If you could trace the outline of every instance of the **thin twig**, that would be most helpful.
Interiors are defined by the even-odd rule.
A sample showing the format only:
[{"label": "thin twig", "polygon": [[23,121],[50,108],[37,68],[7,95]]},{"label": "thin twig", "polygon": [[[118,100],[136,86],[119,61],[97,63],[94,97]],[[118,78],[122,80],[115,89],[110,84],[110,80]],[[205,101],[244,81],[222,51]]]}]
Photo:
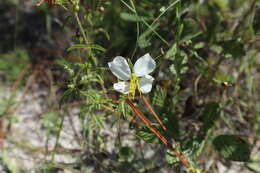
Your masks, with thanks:
[{"label": "thin twig", "polygon": [[126,102],[129,104],[132,109],[139,117],[147,126],[156,136],[160,138],[160,139],[164,144],[168,146],[169,145],[170,145],[167,140],[157,129],[153,127],[152,122],[147,118],[146,117],[141,111],[140,109],[135,106],[131,100],[127,99],[126,98]]},{"label": "thin twig", "polygon": [[143,95],[141,95],[141,97],[147,107],[155,118],[165,131],[167,130],[166,127],[161,120],[152,107],[149,102],[147,98]]},{"label": "thin twig", "polygon": [[[170,142],[168,142],[168,140],[153,126],[151,121],[147,118],[146,117],[141,111],[138,107],[136,107],[132,101],[128,99],[126,99],[126,101],[135,113],[146,125],[164,144],[172,150],[182,163],[185,167],[193,173],[194,173],[194,171],[190,165],[187,159],[181,154],[172,147]],[[175,143],[174,139],[173,142]]]},{"label": "thin twig", "polygon": [[16,90],[18,86],[22,80],[25,76],[26,72],[28,72],[28,68],[29,69],[32,67],[31,64],[29,64],[19,73],[18,77],[12,86],[11,91],[11,93],[14,93]]}]

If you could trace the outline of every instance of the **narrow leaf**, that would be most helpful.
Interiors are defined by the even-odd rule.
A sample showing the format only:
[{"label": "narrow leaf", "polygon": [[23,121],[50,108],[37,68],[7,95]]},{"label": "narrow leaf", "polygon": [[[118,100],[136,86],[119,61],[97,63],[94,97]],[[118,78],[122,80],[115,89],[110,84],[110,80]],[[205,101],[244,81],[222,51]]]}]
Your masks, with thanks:
[{"label": "narrow leaf", "polygon": [[203,120],[204,130],[205,134],[210,128],[212,128],[215,122],[219,117],[220,115],[220,111],[219,104],[217,103],[214,102],[207,104],[203,113]]},{"label": "narrow leaf", "polygon": [[251,160],[250,159],[250,153],[251,153],[249,144],[246,143],[243,139],[236,135],[219,135],[213,140],[213,144],[216,149],[220,154],[220,155],[226,159],[234,161],[239,161],[243,162]]},{"label": "narrow leaf", "polygon": [[99,45],[95,44],[91,44],[87,45],[83,44],[76,44],[72,46],[71,46],[66,50],[69,51],[70,51],[74,49],[80,49],[84,48],[88,49],[91,48],[89,49],[94,49],[104,52],[106,51],[106,49]]}]

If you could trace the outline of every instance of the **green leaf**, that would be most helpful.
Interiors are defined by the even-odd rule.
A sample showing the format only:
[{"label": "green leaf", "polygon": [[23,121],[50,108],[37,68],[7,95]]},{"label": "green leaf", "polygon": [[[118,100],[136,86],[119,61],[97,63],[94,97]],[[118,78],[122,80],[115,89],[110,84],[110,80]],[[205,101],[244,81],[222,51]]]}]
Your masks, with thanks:
[{"label": "green leaf", "polygon": [[227,74],[219,73],[221,72],[216,72],[216,74],[213,80],[217,83],[227,82],[231,83],[235,81],[234,80],[232,76]]},{"label": "green leaf", "polygon": [[149,28],[139,36],[138,40],[138,44],[140,48],[145,48],[151,45],[150,39],[152,38],[147,36],[149,36],[153,33],[153,29],[154,30],[160,25],[157,23],[151,27],[153,28],[151,29]]},{"label": "green leaf", "polygon": [[120,12],[120,17],[124,20],[134,22],[138,22],[150,20],[150,18],[148,17],[143,16],[139,16],[139,17],[134,14],[133,14],[122,12],[121,14]]},{"label": "green leaf", "polygon": [[[18,76],[20,75],[22,71],[24,71],[29,68],[28,64],[30,63],[28,54],[26,50],[18,48],[14,51],[13,51],[3,54],[0,55],[0,77],[4,76],[7,80],[14,81],[16,81]],[[1,48],[0,51],[1,53]],[[22,82],[24,81],[19,81]]]},{"label": "green leaf", "polygon": [[200,49],[206,46],[205,42],[199,42],[194,45],[194,49]]},{"label": "green leaf", "polygon": [[93,117],[94,124],[93,128],[97,127],[100,128],[104,128],[104,122],[106,119],[107,118],[103,115],[102,114],[97,116],[95,113],[92,117]]},{"label": "green leaf", "polygon": [[119,161],[123,162],[124,161],[131,162],[134,158],[135,157],[134,154],[133,150],[129,147],[122,147],[121,149],[120,147],[119,156]]},{"label": "green leaf", "polygon": [[245,55],[245,51],[243,43],[239,42],[241,41],[235,40],[227,40],[229,41],[225,41],[221,44],[223,45],[224,53],[226,57],[231,57],[236,59],[239,58],[243,57]]},{"label": "green leaf", "polygon": [[18,158],[13,155],[12,156],[12,152],[8,152],[7,150],[3,150],[3,153],[1,155],[1,161],[2,159],[4,163],[7,167],[9,171],[7,172],[15,173],[19,173],[24,172],[19,168],[21,168],[22,164],[21,166],[21,162],[19,162]]},{"label": "green leaf", "polygon": [[243,139],[236,135],[219,135],[213,140],[213,144],[216,149],[220,154],[220,155],[226,159],[233,161],[238,161],[245,162],[250,160],[250,153],[251,153],[249,144],[246,143]]},{"label": "green leaf", "polygon": [[179,42],[183,42],[194,39],[195,38],[202,34],[202,33],[199,28],[198,24],[195,20],[191,18],[184,19],[184,23],[181,35],[181,41]]},{"label": "green leaf", "polygon": [[228,2],[230,1],[226,0],[216,0],[215,2],[222,10],[226,10],[228,7]]},{"label": "green leaf", "polygon": [[155,134],[151,133],[150,129],[146,128],[142,128],[144,129],[139,130],[136,132],[137,136],[144,140],[145,141],[151,143],[157,143],[158,141],[158,139]]},{"label": "green leaf", "polygon": [[70,51],[74,49],[80,49],[84,48],[88,49],[91,48],[89,49],[94,49],[104,52],[106,51],[106,49],[99,45],[95,44],[91,44],[87,45],[83,44],[76,44],[72,46],[71,46],[66,50],[69,51]]},{"label": "green leaf", "polygon": [[75,90],[74,88],[69,88],[71,89],[68,89],[63,93],[59,102],[59,107],[60,109],[62,105],[66,100]]},{"label": "green leaf", "polygon": [[168,59],[174,60],[175,56],[177,52],[177,44],[175,44],[177,43],[173,44],[171,48],[166,52],[165,58]]},{"label": "green leaf", "polygon": [[179,163],[179,160],[172,151],[168,150],[167,151],[167,152],[165,156],[165,158],[166,162],[170,164],[174,164]]},{"label": "green leaf", "polygon": [[129,112],[130,110],[128,106],[125,102],[122,101],[122,103],[121,101],[118,105],[118,111],[122,113],[123,117],[125,118],[129,115],[131,114]]},{"label": "green leaf", "polygon": [[152,99],[152,105],[157,106],[155,107],[163,108],[166,95],[167,95],[166,90],[160,87],[161,86],[156,86],[156,87],[153,98]]},{"label": "green leaf", "polygon": [[59,129],[60,121],[59,114],[56,112],[48,112],[48,113],[44,115],[44,118],[42,124],[43,122],[44,129],[45,127],[47,131],[50,132],[56,133],[58,132],[60,128]]},{"label": "green leaf", "polygon": [[260,161],[260,152],[259,154],[255,154],[255,155],[251,157],[252,162],[247,163],[246,166],[248,169],[254,172],[260,172],[260,163],[259,165]]},{"label": "green leaf", "polygon": [[[205,137],[203,136],[195,136],[197,137],[193,137],[188,140],[184,142],[183,141],[182,148],[183,148],[182,151],[186,153],[186,155],[190,157],[191,158],[196,158],[200,156],[200,154],[202,154],[204,150],[203,150],[205,146],[206,142]],[[185,143],[186,142],[188,143]]]},{"label": "green leaf", "polygon": [[210,46],[210,49],[218,54],[221,54],[223,52],[223,48],[221,46],[214,44]]},{"label": "green leaf", "polygon": [[170,71],[175,75],[184,74],[188,71],[188,67],[187,65],[188,61],[188,57],[186,53],[184,51],[180,51],[180,53],[176,55],[179,55],[175,57],[174,62],[169,68]]},{"label": "green leaf", "polygon": [[214,102],[210,103],[208,103],[205,107],[203,114],[203,121],[204,131],[206,134],[208,130],[212,128],[215,122],[220,116],[220,108],[218,103]]},{"label": "green leaf", "polygon": [[142,34],[138,39],[138,46],[142,49],[150,46],[151,44],[150,39],[149,39],[146,37],[142,37]]}]

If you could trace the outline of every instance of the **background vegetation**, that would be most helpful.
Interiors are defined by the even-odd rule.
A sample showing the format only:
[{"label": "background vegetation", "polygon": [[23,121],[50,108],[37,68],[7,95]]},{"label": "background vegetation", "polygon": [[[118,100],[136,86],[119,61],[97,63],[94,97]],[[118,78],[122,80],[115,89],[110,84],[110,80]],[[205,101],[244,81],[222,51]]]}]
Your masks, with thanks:
[{"label": "background vegetation", "polygon": [[[259,56],[260,40],[260,0],[195,0],[191,1],[183,0],[111,0],[70,0],[42,1],[41,3],[34,1],[5,0],[0,2],[0,77],[1,81],[0,120],[0,133],[1,149],[0,164],[3,172],[140,172],[222,172],[226,171],[245,172],[260,172],[260,138],[260,87],[260,60]],[[114,91],[112,86],[116,79],[109,70],[107,65],[115,56],[120,55],[128,58],[133,62],[146,53],[150,53],[157,63],[156,71],[152,74],[155,78],[152,92],[146,96],[155,111],[166,126],[166,131],[156,122],[146,104],[138,97],[133,101],[152,122],[167,139],[173,138],[177,143],[171,146],[181,154],[190,165],[190,169],[186,168],[177,156],[162,143],[136,115],[126,102],[125,97]],[[31,142],[34,130],[27,131],[32,122],[32,129],[38,128],[42,134],[41,140]],[[11,155],[17,149],[31,160],[28,167],[17,155]],[[21,121],[24,136],[19,136],[19,131],[16,124]],[[62,143],[64,130],[72,142]],[[20,120],[25,110],[25,117],[37,117],[30,121]],[[40,111],[35,107],[38,98],[40,102]],[[27,111],[29,106],[33,106],[32,112]],[[69,156],[71,160],[63,159]],[[76,148],[72,143],[77,142]]]}]

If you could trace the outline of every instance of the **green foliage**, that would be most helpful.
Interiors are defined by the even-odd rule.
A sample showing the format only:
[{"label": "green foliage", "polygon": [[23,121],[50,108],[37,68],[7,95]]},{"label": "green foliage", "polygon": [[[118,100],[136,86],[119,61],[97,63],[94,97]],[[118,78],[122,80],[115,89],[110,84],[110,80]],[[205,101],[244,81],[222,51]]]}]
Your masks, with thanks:
[{"label": "green foliage", "polygon": [[0,54],[0,76],[7,78],[7,80],[13,81],[17,79],[17,75],[18,76],[25,70],[29,63],[29,60],[28,55],[26,50],[22,49],[18,49],[15,51],[3,54]]},{"label": "green foliage", "polygon": [[243,139],[238,136],[234,135],[220,135],[216,137],[215,138],[213,142],[214,146],[223,158],[234,161],[243,161],[241,162],[249,161],[250,159],[250,153],[251,153],[249,144],[246,143]]},{"label": "green foliage", "polygon": [[[12,95],[12,96],[8,98],[4,98],[4,96],[0,95],[1,100],[0,105],[0,117],[6,115],[8,113],[9,113],[10,110],[9,110],[12,106],[16,104],[17,102],[15,95]],[[0,88],[0,91],[4,93],[7,92],[2,88]]]},{"label": "green foliage", "polygon": [[21,166],[22,165],[17,164],[17,160],[16,158],[12,158],[7,152],[6,150],[2,155],[1,158],[2,156],[3,161],[5,164],[7,168],[7,170],[13,173],[21,173],[24,171],[20,168]]},{"label": "green foliage", "polygon": [[149,17],[142,16],[138,16],[138,18],[136,15],[128,13],[122,12],[121,14],[120,12],[120,17],[124,20],[132,22],[140,22],[144,20],[145,21],[149,20]]},{"label": "green foliage", "polygon": [[69,51],[70,51],[74,49],[80,49],[87,48],[85,49],[91,48],[89,49],[94,49],[104,52],[107,50],[105,49],[101,46],[96,44],[87,45],[83,44],[76,44],[72,46],[71,46],[66,50]]},{"label": "green foliage", "polygon": [[223,53],[224,53],[226,57],[238,58],[242,58],[245,54],[244,45],[241,41],[235,40],[227,40],[222,43],[223,45],[223,49],[224,49]]},{"label": "green foliage", "polygon": [[203,121],[204,133],[207,133],[208,130],[212,128],[215,122],[219,119],[220,115],[220,108],[218,103],[208,103],[205,107],[205,109],[202,116],[203,116]]},{"label": "green foliage", "polygon": [[254,172],[259,172],[260,170],[259,162],[260,160],[260,155],[258,154],[256,154],[251,157],[251,162],[247,162],[246,165],[249,169],[250,170]]},{"label": "green foliage", "polygon": [[[63,92],[59,99],[59,106],[65,113],[50,111],[43,115],[42,125],[49,134],[56,136],[56,148],[59,144],[60,133],[65,115],[68,109],[67,104],[78,102],[80,111],[77,116],[80,120],[81,129],[79,142],[81,154],[93,155],[107,149],[105,145],[111,145],[108,137],[101,132],[110,125],[119,131],[116,135],[115,148],[112,152],[113,156],[108,158],[109,162],[104,164],[101,158],[90,157],[98,160],[97,172],[101,170],[105,170],[107,165],[113,169],[106,172],[147,172],[157,172],[160,167],[170,167],[177,172],[183,172],[183,166],[180,159],[171,151],[161,143],[157,136],[142,122],[136,116],[125,101],[127,96],[113,91],[113,84],[117,82],[112,76],[107,65],[114,57],[120,55],[132,60],[146,53],[150,53],[157,63],[156,71],[152,74],[155,79],[152,92],[146,95],[155,111],[166,126],[165,131],[156,120],[151,112],[138,95],[133,102],[151,121],[153,126],[159,130],[166,139],[174,138],[179,146],[173,146],[192,166],[195,172],[204,172],[198,168],[209,165],[208,170],[214,172],[219,160],[213,153],[214,149],[211,143],[223,158],[232,161],[250,161],[251,147],[237,135],[233,134],[259,135],[259,89],[258,85],[259,73],[259,47],[257,34],[259,26],[259,8],[259,1],[254,0],[246,1],[223,0],[201,1],[167,0],[163,1],[155,0],[145,0],[135,1],[131,0],[109,1],[96,0],[82,1],[56,0],[54,6],[44,4],[39,10],[44,10],[46,21],[40,21],[46,24],[47,33],[40,33],[43,38],[55,44],[49,21],[52,16],[72,38],[68,38],[71,46],[64,46],[68,54],[76,58],[72,60],[64,59],[63,54],[59,58],[53,57],[46,60],[62,68],[61,72],[57,78],[64,75],[65,79],[56,83]],[[0,54],[0,76],[14,82],[27,65],[31,63],[27,51],[17,48],[14,52]],[[135,142],[141,140],[150,143],[155,154],[148,159],[144,157],[147,147],[128,147],[122,146],[121,136],[126,133],[129,123],[134,129]],[[71,165],[67,165],[54,162],[54,151],[51,159],[43,168],[43,172],[51,172],[64,169],[74,172],[84,172],[85,160],[77,157],[81,170],[77,170]],[[4,107],[14,104],[11,100],[1,103]],[[6,109],[0,108],[1,117],[6,114]],[[247,168],[257,170],[256,166],[247,164]],[[38,60],[39,65],[44,61]],[[208,159],[213,162],[208,164]],[[63,18],[59,16],[68,16]]]},{"label": "green foliage", "polygon": [[153,90],[155,90],[152,102],[152,105],[157,106],[155,107],[163,108],[164,104],[164,101],[167,95],[166,90],[162,88],[159,86],[158,86]]},{"label": "green foliage", "polygon": [[179,160],[178,159],[171,151],[167,151],[167,154],[165,156],[165,160],[170,164],[179,164]]},{"label": "green foliage", "polygon": [[134,154],[133,150],[131,148],[127,147],[122,147],[121,149],[120,147],[119,156],[119,161],[124,162],[131,162],[134,158],[135,157]]},{"label": "green foliage", "polygon": [[43,127],[47,129],[48,133],[52,133],[57,134],[59,132],[60,128],[60,122],[61,124],[60,120],[61,122],[60,115],[56,112],[50,112],[45,115],[44,116],[43,122],[41,123],[43,123]]},{"label": "green foliage", "polygon": [[139,130],[136,132],[136,135],[145,141],[151,143],[158,143],[158,139],[153,133],[152,134],[148,128],[143,128]]}]

